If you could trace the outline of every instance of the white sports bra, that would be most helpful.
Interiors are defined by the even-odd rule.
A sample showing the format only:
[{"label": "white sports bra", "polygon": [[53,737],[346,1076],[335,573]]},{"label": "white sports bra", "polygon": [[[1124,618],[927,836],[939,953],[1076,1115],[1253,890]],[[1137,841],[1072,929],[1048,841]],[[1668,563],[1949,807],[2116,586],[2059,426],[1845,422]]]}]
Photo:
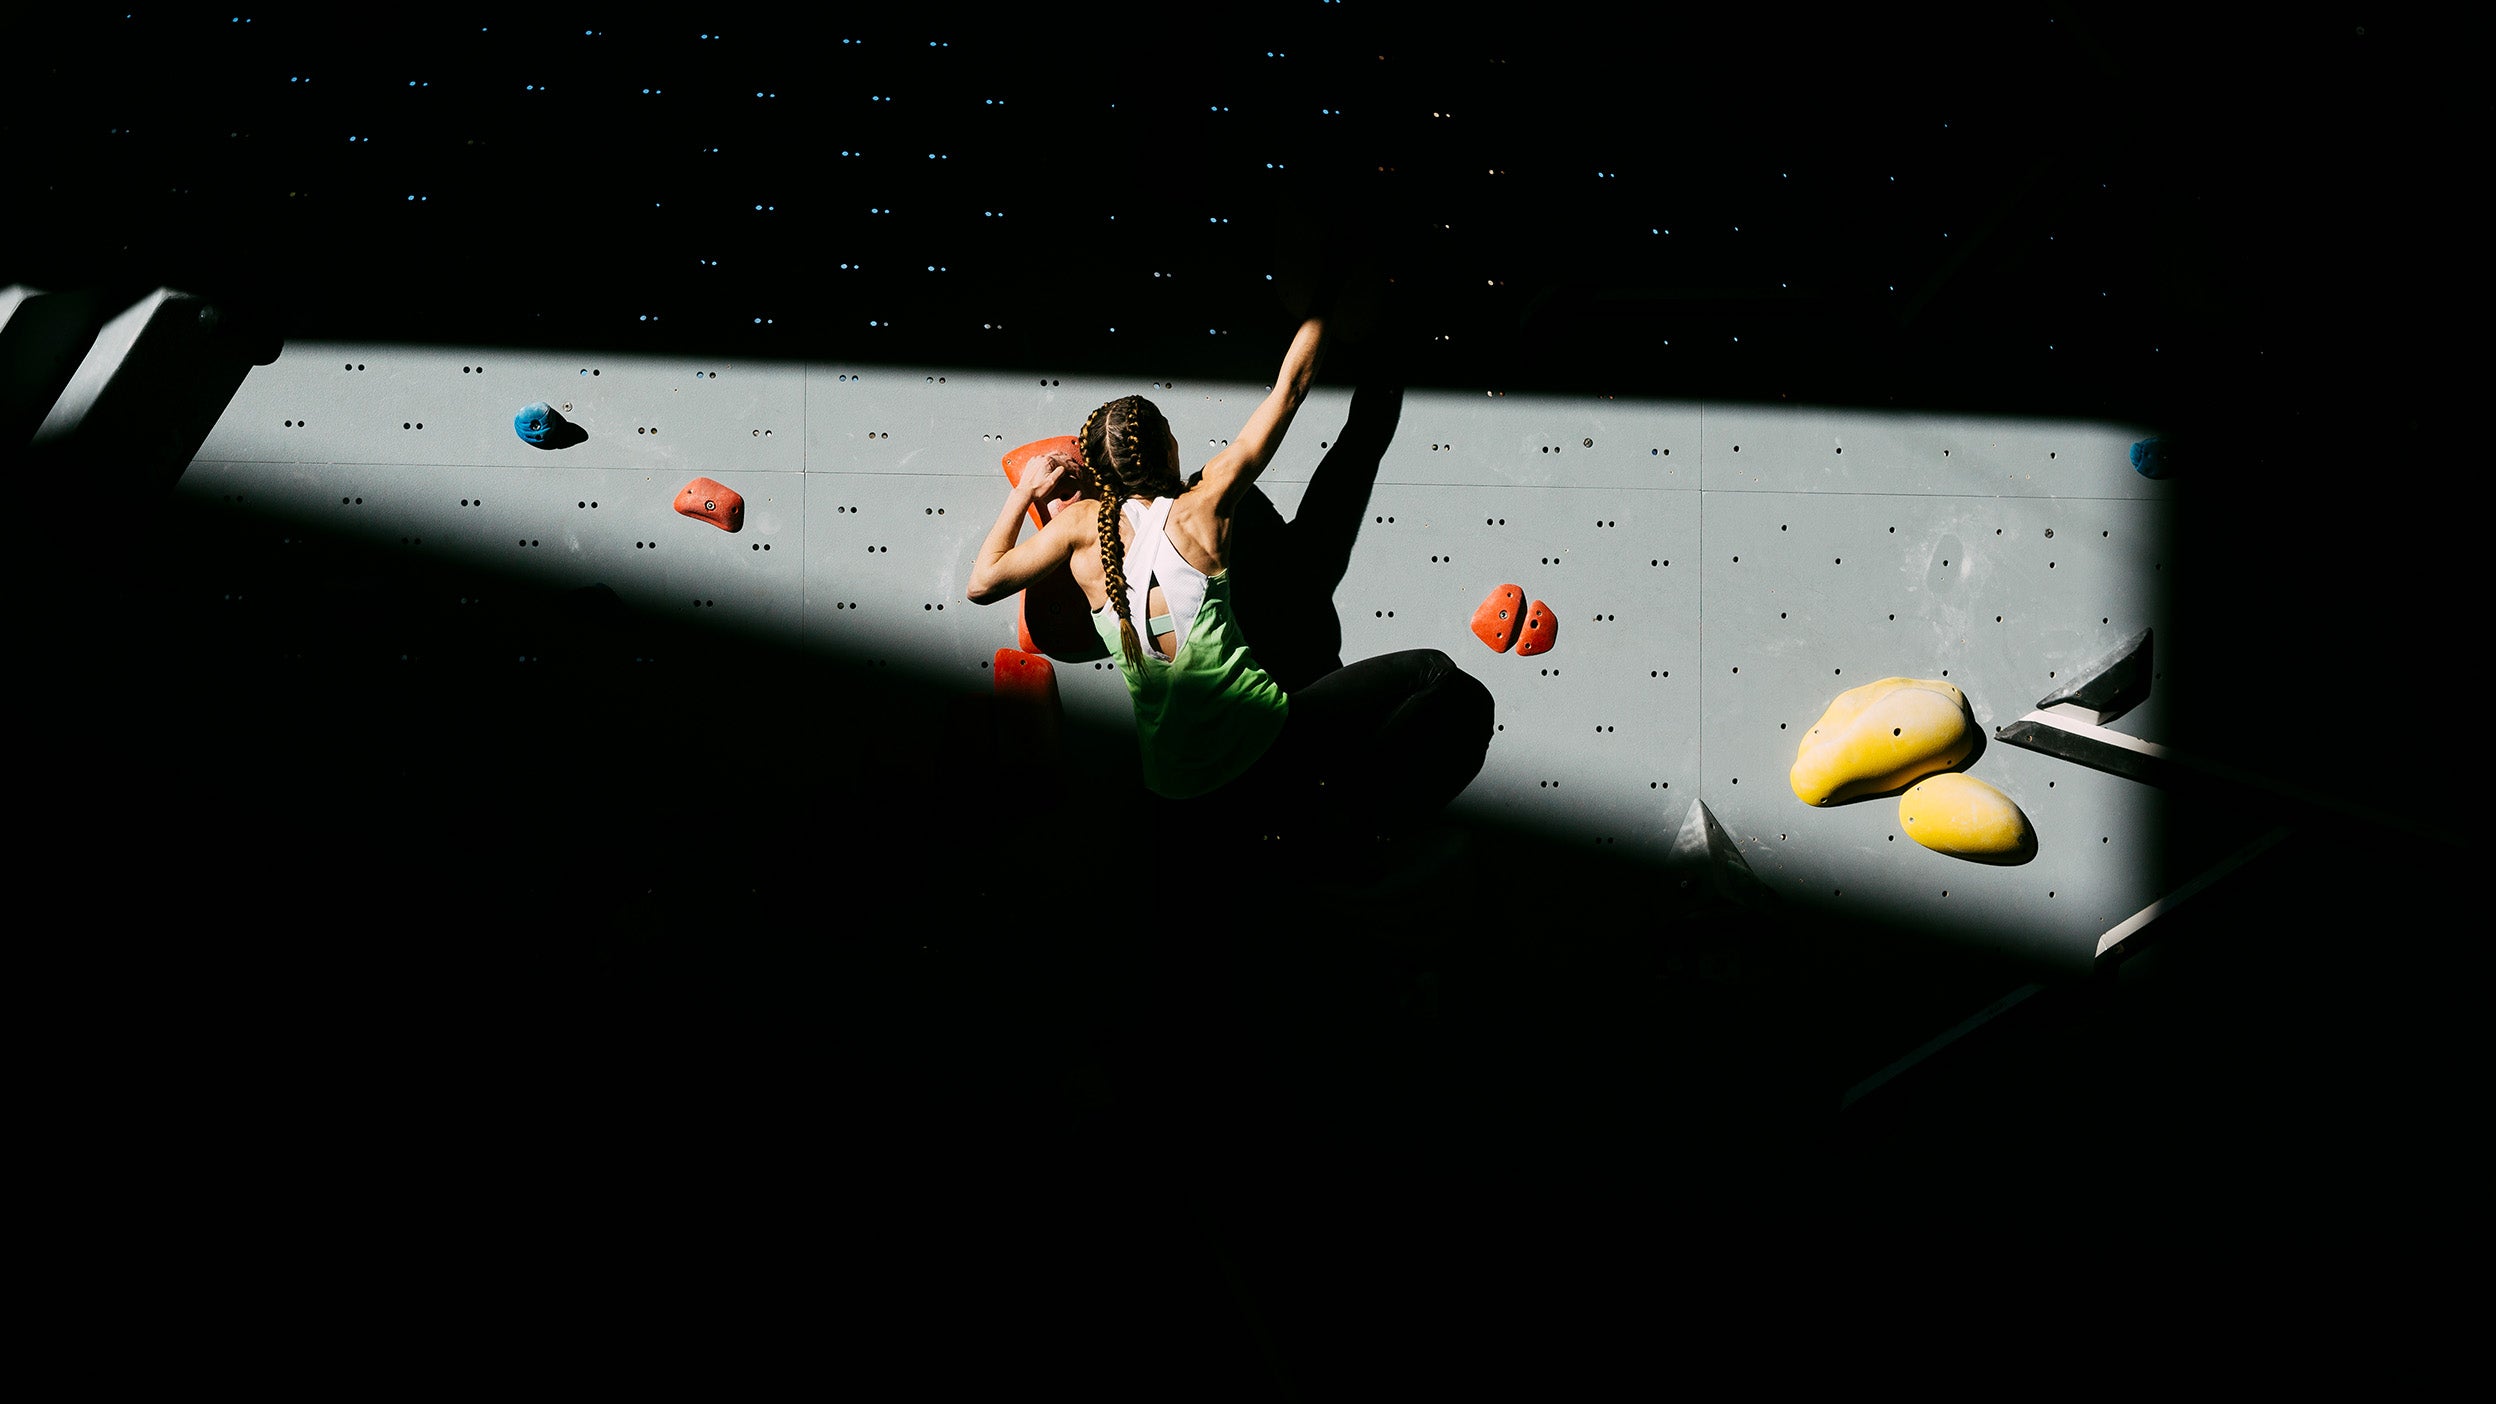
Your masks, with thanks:
[{"label": "white sports bra", "polygon": [[[1165,661],[1176,655],[1162,655],[1155,642],[1157,634],[1174,633],[1180,648],[1186,646],[1188,631],[1204,600],[1208,577],[1188,562],[1167,536],[1166,525],[1175,497],[1162,497],[1148,507],[1131,498],[1124,505],[1126,516],[1135,528],[1123,569],[1129,584],[1129,617],[1146,625],[1142,640],[1146,648]],[[1157,582],[1162,588],[1169,613],[1148,618],[1150,587]]]}]

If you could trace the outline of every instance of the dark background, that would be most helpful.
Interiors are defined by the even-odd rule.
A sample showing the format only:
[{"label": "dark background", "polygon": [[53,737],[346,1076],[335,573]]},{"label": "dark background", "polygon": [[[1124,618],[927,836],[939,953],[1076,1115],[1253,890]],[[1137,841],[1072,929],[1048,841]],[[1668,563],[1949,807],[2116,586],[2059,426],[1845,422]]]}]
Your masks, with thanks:
[{"label": "dark background", "polygon": [[[76,755],[55,830],[81,834],[71,902],[21,928],[75,954],[43,1003],[77,1013],[46,1064],[132,1250],[196,1298],[236,1259],[528,1297],[480,1265],[525,1260],[649,1308],[774,1286],[756,1332],[902,1343],[932,1371],[1027,1368],[1263,1397],[1463,1375],[1480,1356],[1695,1343],[1699,1321],[1906,1320],[1983,1299],[2055,1342],[2098,1331],[2106,1296],[2339,1309],[2386,1330],[2413,1267],[2481,1234],[2466,1146],[2477,945],[2460,844],[2473,806],[2474,471],[2458,432],[2483,243],[2462,216],[2486,105],[2457,34],[2425,8],[2317,7],[2222,24],[2161,6],[1950,7],[1854,16],[1429,12],[1308,4],[1220,17],[1167,10],[559,22],[484,10],[45,13],[11,59],[4,131],[15,157],[0,279],[134,297],[163,284],[253,309],[290,338],[601,348],[1262,380],[1294,325],[1268,272],[1369,262],[1395,278],[1390,327],[1328,366],[1334,381],[2137,419],[2160,427],[2177,461],[2178,605],[2206,646],[2172,740],[2321,794],[2288,844],[2186,909],[2122,972],[2052,988],[1840,1117],[1845,1086],[2025,978],[1886,928],[1674,905],[1632,875],[1555,853],[1561,895],[1136,894],[1078,855],[1118,814],[966,812],[972,761],[847,756],[783,785],[650,764],[641,726],[740,688],[810,688],[865,726],[921,700],[730,639],[673,639],[668,676],[623,678],[615,658],[654,636],[577,600],[456,640],[409,604],[435,581],[346,598],[294,566],[295,613],[251,632],[204,630],[190,596],[220,548],[177,516],[137,523],[36,586],[128,606],[31,667]],[[412,684],[377,661],[414,633],[459,662]],[[519,636],[557,665],[526,681],[492,669]],[[995,854],[991,878],[960,875],[964,837]]]}]

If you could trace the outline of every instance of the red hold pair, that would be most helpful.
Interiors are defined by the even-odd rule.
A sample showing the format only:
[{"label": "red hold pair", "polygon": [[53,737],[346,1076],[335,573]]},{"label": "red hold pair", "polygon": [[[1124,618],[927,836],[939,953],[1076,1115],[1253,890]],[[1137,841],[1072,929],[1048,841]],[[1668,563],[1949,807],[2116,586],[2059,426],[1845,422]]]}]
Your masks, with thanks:
[{"label": "red hold pair", "polygon": [[1521,587],[1505,583],[1494,589],[1477,610],[1472,621],[1472,631],[1494,652],[1506,652],[1513,645],[1520,656],[1531,656],[1549,652],[1556,642],[1557,620],[1544,601],[1536,600],[1528,605]]}]

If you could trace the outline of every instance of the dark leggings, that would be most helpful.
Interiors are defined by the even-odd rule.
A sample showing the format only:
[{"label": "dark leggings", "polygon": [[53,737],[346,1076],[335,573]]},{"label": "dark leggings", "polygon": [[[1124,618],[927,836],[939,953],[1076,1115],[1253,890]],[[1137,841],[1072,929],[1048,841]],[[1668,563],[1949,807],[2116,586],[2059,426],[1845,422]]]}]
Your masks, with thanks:
[{"label": "dark leggings", "polygon": [[1382,655],[1345,666],[1292,693],[1285,729],[1252,769],[1208,796],[1169,803],[1184,818],[1269,831],[1400,827],[1427,816],[1452,801],[1481,770],[1493,731],[1493,700],[1487,689],[1438,649],[1420,649]]}]

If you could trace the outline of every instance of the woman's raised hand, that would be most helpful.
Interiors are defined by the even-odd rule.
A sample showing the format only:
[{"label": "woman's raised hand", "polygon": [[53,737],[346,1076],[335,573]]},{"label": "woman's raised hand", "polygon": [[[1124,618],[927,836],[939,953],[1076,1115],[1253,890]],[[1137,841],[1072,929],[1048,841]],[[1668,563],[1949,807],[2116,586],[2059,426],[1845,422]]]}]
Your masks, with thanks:
[{"label": "woman's raised hand", "polygon": [[1064,453],[1052,452],[1032,459],[1027,463],[1018,489],[1026,491],[1031,500],[1038,501],[1061,495],[1061,489],[1071,491],[1080,483],[1081,466],[1078,460]]}]

